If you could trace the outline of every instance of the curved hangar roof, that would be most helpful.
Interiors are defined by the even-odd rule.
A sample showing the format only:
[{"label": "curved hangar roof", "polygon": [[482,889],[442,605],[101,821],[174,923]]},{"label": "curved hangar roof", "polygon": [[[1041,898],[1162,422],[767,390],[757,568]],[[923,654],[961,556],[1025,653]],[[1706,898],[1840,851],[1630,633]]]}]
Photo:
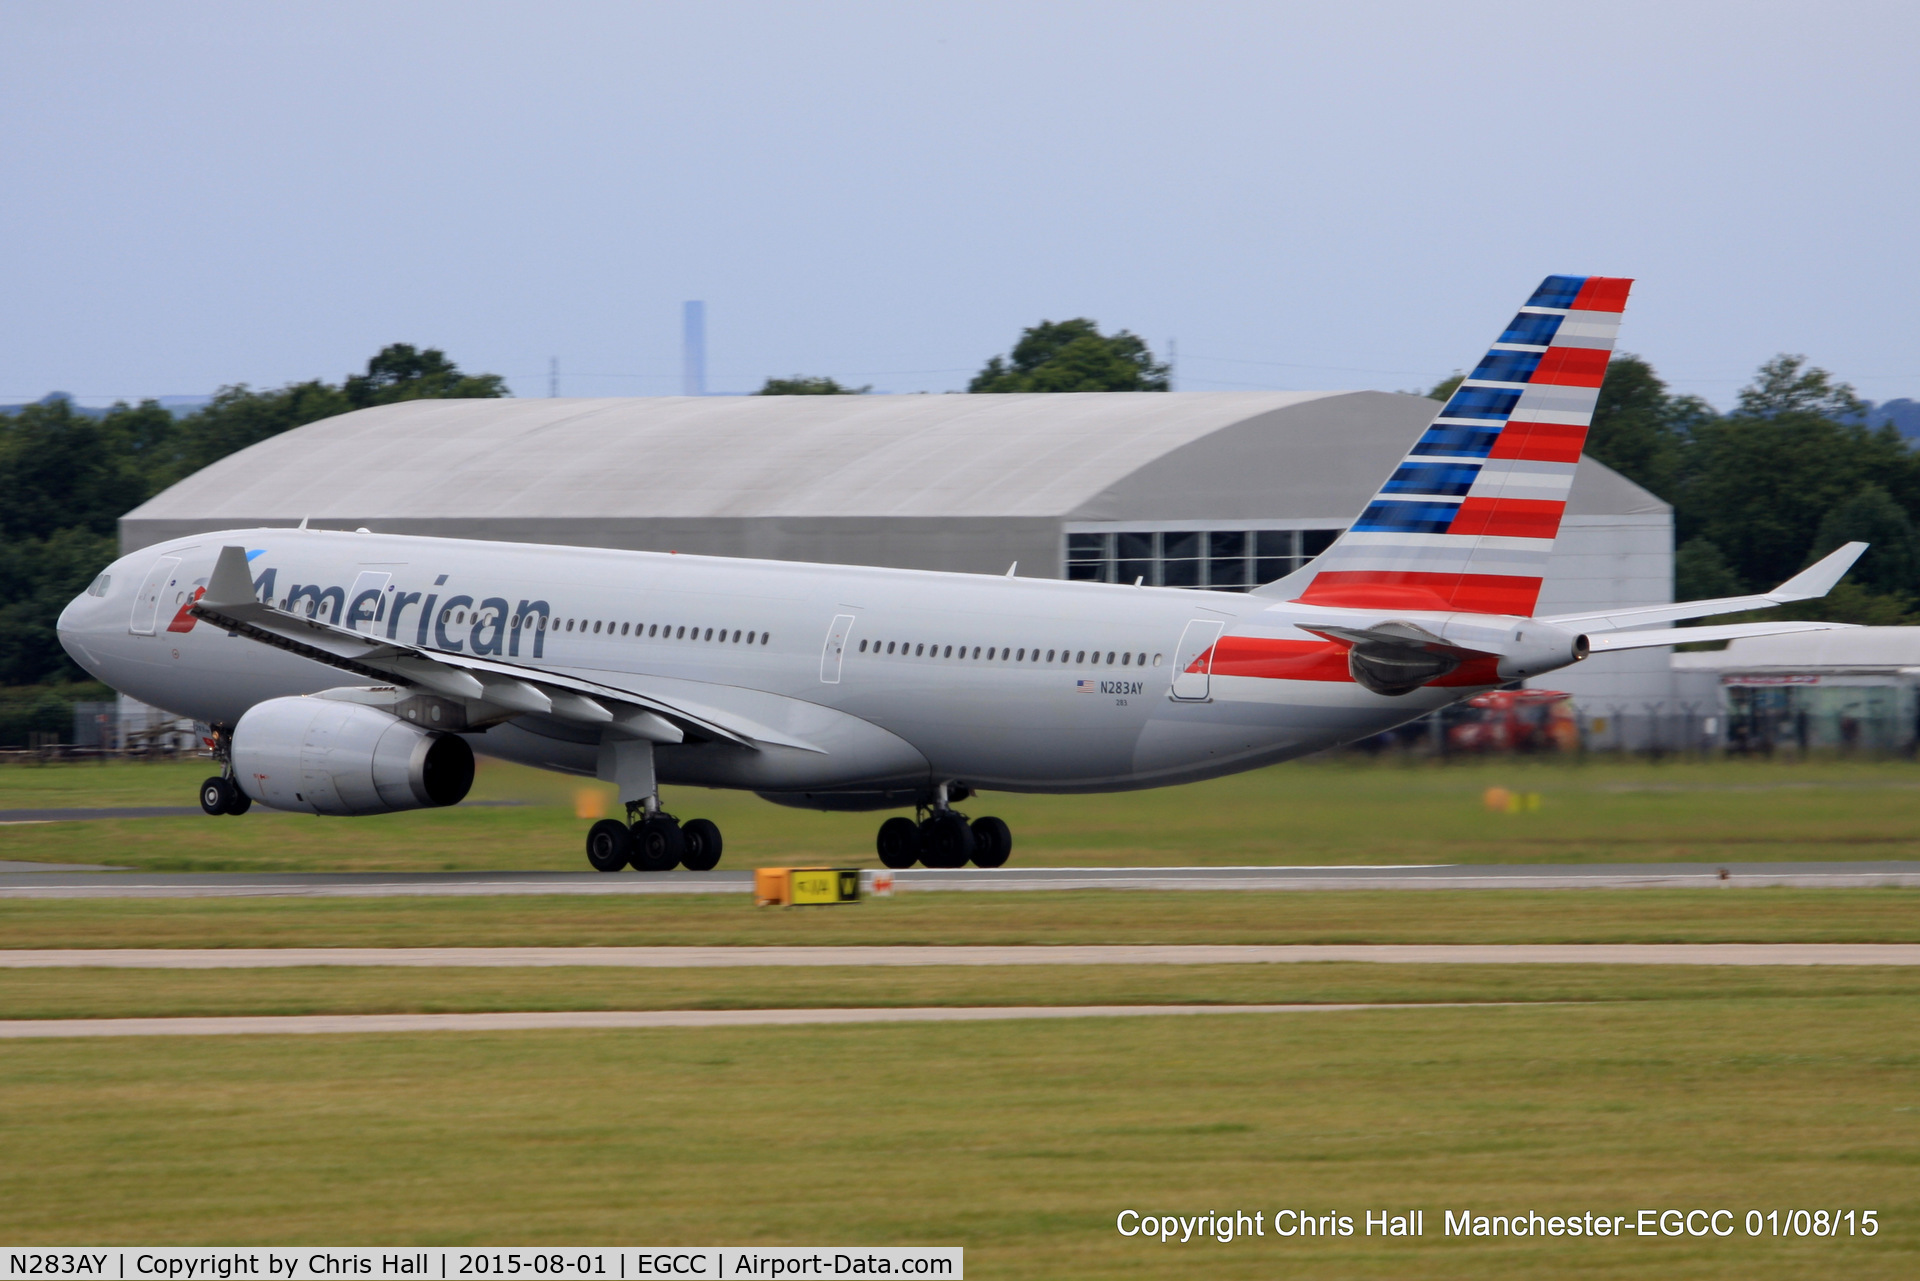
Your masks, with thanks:
[{"label": "curved hangar roof", "polygon": [[[1014,522],[1307,518],[1345,525],[1436,412],[1427,397],[1374,392],[1233,392],[456,400],[412,400],[322,420],[256,444],[181,481],[122,518],[122,542],[128,548],[207,529],[286,524],[310,517],[321,526],[367,525],[389,531],[644,547],[669,528],[774,520],[790,527],[821,521],[933,518]],[[1665,511],[1658,499],[1595,463],[1581,469],[1568,512],[1575,515]]]}]

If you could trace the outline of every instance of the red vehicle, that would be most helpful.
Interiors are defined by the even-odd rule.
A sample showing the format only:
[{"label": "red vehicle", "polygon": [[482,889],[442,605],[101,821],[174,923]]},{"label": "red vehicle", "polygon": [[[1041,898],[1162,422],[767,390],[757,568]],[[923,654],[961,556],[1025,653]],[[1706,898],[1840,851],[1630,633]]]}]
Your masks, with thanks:
[{"label": "red vehicle", "polygon": [[1451,750],[1467,752],[1513,751],[1534,752],[1572,749],[1578,745],[1578,731],[1570,694],[1554,691],[1523,689],[1492,691],[1472,698],[1462,710],[1462,718],[1448,729],[1448,744]]}]

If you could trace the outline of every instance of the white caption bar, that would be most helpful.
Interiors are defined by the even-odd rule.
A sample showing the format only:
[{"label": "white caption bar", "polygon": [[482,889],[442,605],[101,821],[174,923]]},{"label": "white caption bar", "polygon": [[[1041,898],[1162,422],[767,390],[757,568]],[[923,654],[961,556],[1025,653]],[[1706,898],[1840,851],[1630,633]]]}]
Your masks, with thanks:
[{"label": "white caption bar", "polygon": [[496,1281],[502,1277],[545,1281],[636,1281],[641,1278],[677,1278],[698,1281],[787,1281],[794,1278],[879,1277],[964,1278],[963,1247],[666,1247],[648,1248],[550,1247],[369,1248],[361,1247],[114,1247],[0,1247],[0,1281],[48,1278],[104,1278],[110,1281]]}]

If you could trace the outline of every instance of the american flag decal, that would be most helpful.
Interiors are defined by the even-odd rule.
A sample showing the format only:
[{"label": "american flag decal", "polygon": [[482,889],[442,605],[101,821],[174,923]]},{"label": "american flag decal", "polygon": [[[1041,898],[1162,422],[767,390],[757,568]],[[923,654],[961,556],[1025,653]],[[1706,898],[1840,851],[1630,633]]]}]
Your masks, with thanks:
[{"label": "american flag decal", "polygon": [[1096,681],[1088,679],[1078,679],[1075,683],[1075,691],[1079,693],[1092,693],[1096,691]]}]

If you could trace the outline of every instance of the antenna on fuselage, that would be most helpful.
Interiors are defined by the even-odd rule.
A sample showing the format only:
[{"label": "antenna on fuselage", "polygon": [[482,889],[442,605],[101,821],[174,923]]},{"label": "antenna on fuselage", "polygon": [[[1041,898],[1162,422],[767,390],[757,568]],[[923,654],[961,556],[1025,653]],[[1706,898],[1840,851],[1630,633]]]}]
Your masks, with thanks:
[{"label": "antenna on fuselage", "polygon": [[1018,562],[1015,560],[1010,565],[1004,576],[1009,577],[1014,577]]},{"label": "antenna on fuselage", "polygon": [[300,523],[297,528],[304,531],[308,529],[308,523],[310,519],[310,515],[303,515],[302,521]]}]

